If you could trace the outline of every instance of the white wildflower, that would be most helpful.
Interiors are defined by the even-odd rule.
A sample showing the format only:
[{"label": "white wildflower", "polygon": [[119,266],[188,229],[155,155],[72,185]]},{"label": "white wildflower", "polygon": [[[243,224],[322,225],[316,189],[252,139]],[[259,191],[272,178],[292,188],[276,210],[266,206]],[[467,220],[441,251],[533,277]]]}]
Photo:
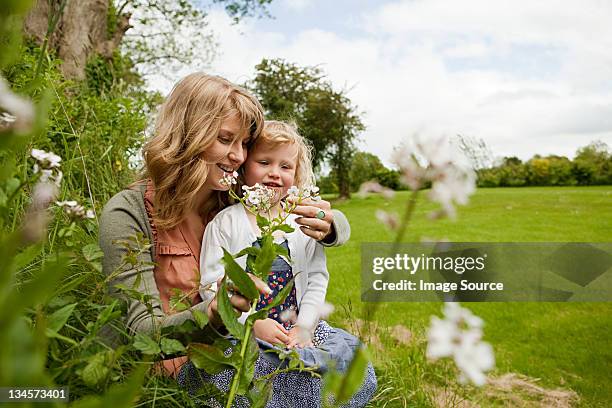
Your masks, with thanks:
[{"label": "white wildflower", "polygon": [[0,114],[0,125],[5,124],[9,124],[13,123],[17,120],[16,116],[12,115],[7,112],[2,112],[2,114]]},{"label": "white wildflower", "polygon": [[54,204],[64,209],[65,213],[72,219],[91,219],[95,218],[95,212],[92,210],[87,210],[81,205],[79,205],[77,201],[71,200],[66,201],[58,201]]},{"label": "white wildflower", "polygon": [[224,173],[223,177],[219,181],[221,185],[228,187],[232,187],[230,186],[233,185],[237,184],[237,182],[238,172],[235,171],[230,174],[228,173]]},{"label": "white wildflower", "polygon": [[244,194],[244,201],[247,206],[251,207],[258,212],[267,211],[271,208],[275,201],[276,191],[263,185],[257,183],[253,186],[243,186]]},{"label": "white wildflower", "polygon": [[26,133],[30,131],[34,120],[34,108],[32,102],[13,93],[4,78],[0,77],[0,107],[3,112],[0,118],[0,131],[6,128],[15,130],[20,133]]},{"label": "white wildflower", "polygon": [[44,183],[51,182],[55,184],[58,188],[60,186],[63,175],[60,169],[61,157],[53,153],[38,149],[31,149],[31,156],[37,161],[33,166],[33,173],[36,174],[41,173],[39,181]]},{"label": "white wildflower", "polygon": [[33,148],[31,151],[31,156],[36,160],[38,165],[43,169],[50,169],[55,168],[60,166],[61,157],[57,155],[52,152],[47,152],[43,150]]},{"label": "white wildflower", "polygon": [[297,197],[299,194],[299,188],[296,186],[292,186],[288,189],[287,193],[289,196],[293,196]]},{"label": "white wildflower", "polygon": [[303,188],[302,189],[300,193],[300,197],[303,199],[310,199],[314,201],[320,201],[321,199],[319,194],[319,190],[318,186],[310,185]]},{"label": "white wildflower", "polygon": [[464,205],[468,203],[468,198],[475,190],[476,175],[461,151],[452,145],[447,137],[432,138],[426,139],[416,136],[395,150],[391,160],[398,166],[401,173],[401,181],[406,184],[413,190],[418,190],[427,183],[431,182],[431,189],[428,197],[441,205],[441,211],[432,214],[436,217],[446,215],[454,219],[455,213],[455,204]]},{"label": "white wildflower", "polygon": [[483,321],[469,310],[455,303],[445,303],[444,312],[444,320],[432,315],[431,323],[428,333],[428,341],[426,354],[429,359],[436,359],[446,357],[452,357],[461,373],[459,379],[462,383],[469,381],[478,386],[483,385],[486,381],[485,373],[493,368],[495,363],[493,350],[490,344],[482,341],[482,329]]}]

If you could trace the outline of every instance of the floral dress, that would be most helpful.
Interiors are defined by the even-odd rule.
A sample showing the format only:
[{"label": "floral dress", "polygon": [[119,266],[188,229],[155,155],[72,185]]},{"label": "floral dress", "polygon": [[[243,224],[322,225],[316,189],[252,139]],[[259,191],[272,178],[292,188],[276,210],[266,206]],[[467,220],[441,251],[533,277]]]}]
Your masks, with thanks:
[{"label": "floral dress", "polygon": [[[291,371],[274,376],[272,380],[273,391],[272,396],[265,407],[270,408],[310,408],[322,406],[321,401],[322,380],[304,372]],[[187,362],[182,368],[177,377],[179,384],[191,394],[196,395],[198,391],[205,383],[212,384],[223,392],[228,392],[235,370],[227,369],[212,375],[201,369],[197,369],[191,362]],[[293,277],[292,267],[282,258],[278,256],[273,262],[268,279],[268,284],[272,290],[272,295],[262,295],[256,307],[257,311],[266,306],[285,286]],[[292,327],[299,312],[296,297],[296,291],[295,286],[282,304],[270,310],[268,317],[279,322],[288,330]],[[361,388],[344,406],[349,407],[364,407],[372,397],[376,389],[377,384],[376,377],[373,367],[369,363],[365,379]],[[337,331],[324,321],[320,321],[315,329],[312,342],[315,347],[325,346],[325,341]],[[255,365],[255,378],[271,374],[277,369],[277,365],[265,356],[269,353],[260,353]],[[195,401],[203,406],[223,407],[213,396],[203,402],[200,398]],[[234,403],[234,407],[249,407],[249,403],[246,397],[238,395]],[[282,244],[288,251],[288,244],[286,239]],[[226,354],[231,353],[231,349],[227,349]],[[260,247],[256,241],[253,246]]]}]

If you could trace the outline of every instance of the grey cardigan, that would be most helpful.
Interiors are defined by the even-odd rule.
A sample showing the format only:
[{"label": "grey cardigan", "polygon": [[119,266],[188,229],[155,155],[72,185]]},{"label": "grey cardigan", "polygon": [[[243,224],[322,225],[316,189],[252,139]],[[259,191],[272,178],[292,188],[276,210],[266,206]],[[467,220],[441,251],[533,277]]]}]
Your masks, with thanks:
[{"label": "grey cardigan", "polygon": [[[141,184],[137,189],[127,189],[120,192],[111,198],[104,208],[100,220],[99,239],[100,247],[104,253],[103,270],[106,275],[113,274],[113,278],[110,282],[110,294],[119,295],[113,285],[121,284],[129,288],[133,287],[140,273],[140,279],[135,290],[150,297],[153,314],[148,311],[146,304],[136,299],[128,299],[127,315],[125,321],[128,328],[132,333],[139,332],[149,333],[165,327],[179,325],[187,320],[193,320],[191,311],[195,309],[206,313],[208,302],[201,302],[184,311],[168,315],[163,312],[158,291],[153,272],[156,257],[154,245],[139,255],[137,266],[124,265],[124,260],[128,250],[125,246],[119,244],[115,241],[125,241],[139,233],[148,239],[150,243],[154,244],[152,230],[144,203],[145,184]],[[324,245],[331,246],[338,246],[344,244],[350,237],[350,225],[342,212],[334,210],[334,226],[336,233],[335,241]]]}]

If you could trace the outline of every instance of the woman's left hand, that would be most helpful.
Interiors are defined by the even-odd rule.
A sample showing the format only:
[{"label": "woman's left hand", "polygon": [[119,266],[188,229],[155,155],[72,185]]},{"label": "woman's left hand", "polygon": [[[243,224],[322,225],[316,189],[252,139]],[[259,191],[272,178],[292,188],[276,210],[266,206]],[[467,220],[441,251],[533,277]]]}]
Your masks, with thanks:
[{"label": "woman's left hand", "polygon": [[301,217],[297,218],[296,222],[302,226],[300,228],[303,233],[319,241],[325,239],[332,231],[333,212],[331,210],[331,206],[329,202],[324,200],[314,201],[310,199],[306,199],[296,206],[293,213]]}]

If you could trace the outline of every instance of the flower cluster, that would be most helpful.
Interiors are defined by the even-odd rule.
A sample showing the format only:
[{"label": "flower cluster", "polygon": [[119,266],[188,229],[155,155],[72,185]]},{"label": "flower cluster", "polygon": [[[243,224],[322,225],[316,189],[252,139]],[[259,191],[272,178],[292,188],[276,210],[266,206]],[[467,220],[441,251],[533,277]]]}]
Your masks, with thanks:
[{"label": "flower cluster", "polygon": [[276,191],[263,185],[257,183],[252,186],[242,186],[244,202],[249,207],[258,212],[264,212],[269,210],[274,205],[275,201]]},{"label": "flower cluster", "polygon": [[59,169],[60,167],[61,157],[53,153],[38,149],[31,149],[31,155],[36,161],[33,167],[34,174],[41,173],[40,182],[45,183],[49,182],[54,184],[58,187],[60,186],[63,174]]},{"label": "flower cluster", "polygon": [[70,218],[75,219],[91,219],[95,218],[94,210],[88,209],[86,210],[83,206],[78,204],[76,201],[71,200],[69,201],[59,201],[55,203],[58,206],[63,208],[65,212]]},{"label": "flower cluster", "polygon": [[429,197],[432,201],[438,202],[442,207],[441,211],[434,213],[435,217],[446,215],[455,218],[455,203],[463,205],[467,204],[469,196],[475,191],[475,184],[476,176],[468,161],[462,153],[450,143],[446,137],[432,138],[426,139],[416,136],[393,151],[392,162],[399,167],[401,174],[401,181],[406,184],[413,190],[417,190],[423,187],[426,183],[431,182]]},{"label": "flower cluster", "polygon": [[223,177],[219,180],[220,184],[226,187],[230,187],[233,185],[237,184],[237,180],[238,174],[235,170],[234,172],[230,174],[228,173],[224,173]]},{"label": "flower cluster", "polygon": [[470,381],[478,386],[484,385],[486,381],[485,372],[490,370],[494,367],[495,361],[491,344],[481,341],[483,321],[469,310],[456,303],[445,303],[444,310],[444,320],[432,315],[431,323],[428,333],[428,341],[426,353],[427,357],[431,359],[446,357],[452,357],[460,371],[459,381],[463,383]]}]

